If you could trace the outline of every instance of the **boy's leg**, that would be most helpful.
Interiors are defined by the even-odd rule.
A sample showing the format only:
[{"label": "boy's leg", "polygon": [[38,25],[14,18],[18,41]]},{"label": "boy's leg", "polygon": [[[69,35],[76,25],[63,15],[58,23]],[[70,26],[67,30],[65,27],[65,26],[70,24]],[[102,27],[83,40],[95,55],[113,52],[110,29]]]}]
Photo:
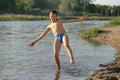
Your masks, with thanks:
[{"label": "boy's leg", "polygon": [[54,58],[57,66],[57,70],[60,70],[60,65],[59,54],[61,46],[61,42],[57,40],[54,40]]},{"label": "boy's leg", "polygon": [[63,43],[65,47],[70,58],[70,64],[74,64],[74,59],[72,53],[72,51],[69,45],[69,40],[66,34],[65,36],[64,34],[63,39]]}]

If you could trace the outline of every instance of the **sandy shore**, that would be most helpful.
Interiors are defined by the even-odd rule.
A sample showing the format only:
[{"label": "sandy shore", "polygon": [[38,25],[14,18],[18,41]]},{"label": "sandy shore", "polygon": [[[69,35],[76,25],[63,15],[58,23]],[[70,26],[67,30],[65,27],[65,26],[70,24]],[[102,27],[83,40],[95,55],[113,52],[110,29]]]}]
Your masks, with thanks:
[{"label": "sandy shore", "polygon": [[102,69],[95,72],[95,74],[94,74],[86,80],[120,80],[120,25],[118,26],[111,27],[101,28],[103,30],[109,31],[107,33],[103,33],[98,36],[94,38],[91,39],[97,42],[102,43],[109,44],[113,47],[118,51],[116,55],[115,53],[115,60],[107,64],[100,64],[100,67],[102,67]]}]

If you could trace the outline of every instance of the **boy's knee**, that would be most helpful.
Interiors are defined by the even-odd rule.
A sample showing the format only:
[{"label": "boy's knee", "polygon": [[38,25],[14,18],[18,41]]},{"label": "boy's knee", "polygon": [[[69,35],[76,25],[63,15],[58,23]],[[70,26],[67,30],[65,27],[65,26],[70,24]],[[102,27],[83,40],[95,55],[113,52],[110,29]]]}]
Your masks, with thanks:
[{"label": "boy's knee", "polygon": [[70,48],[70,46],[69,45],[65,45],[64,44],[65,48]]},{"label": "boy's knee", "polygon": [[59,56],[57,52],[54,52],[54,57],[58,57]]}]

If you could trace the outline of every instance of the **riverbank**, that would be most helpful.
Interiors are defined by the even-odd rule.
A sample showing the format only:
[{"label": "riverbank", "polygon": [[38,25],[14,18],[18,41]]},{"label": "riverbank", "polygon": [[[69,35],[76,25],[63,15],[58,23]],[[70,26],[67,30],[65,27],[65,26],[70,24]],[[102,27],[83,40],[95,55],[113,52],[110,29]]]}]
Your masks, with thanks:
[{"label": "riverbank", "polygon": [[[38,16],[30,15],[26,15],[16,14],[18,15],[14,14],[3,14],[5,15],[0,15],[0,21],[22,21],[20,20],[29,21],[42,20],[48,20],[49,18],[49,16]],[[89,20],[110,20],[114,18],[115,17],[104,17],[96,16],[92,16],[87,19]],[[62,16],[59,18],[64,19],[77,19],[81,17],[82,16]]]},{"label": "riverbank", "polygon": [[106,33],[102,33],[97,36],[98,37],[92,38],[90,39],[93,41],[95,41],[100,43],[109,44],[113,47],[118,51],[116,55],[115,53],[115,60],[107,64],[100,64],[100,67],[102,67],[102,69],[95,72],[95,74],[94,74],[86,80],[120,80],[120,25],[118,26],[110,27],[100,28],[100,30],[103,30],[108,32]]},{"label": "riverbank", "polygon": [[19,15],[13,14],[3,14],[5,15],[0,15],[0,21],[19,21],[23,20],[24,21],[28,21],[41,20],[48,20],[50,18],[47,16],[39,16],[29,15],[25,15],[17,14]]}]

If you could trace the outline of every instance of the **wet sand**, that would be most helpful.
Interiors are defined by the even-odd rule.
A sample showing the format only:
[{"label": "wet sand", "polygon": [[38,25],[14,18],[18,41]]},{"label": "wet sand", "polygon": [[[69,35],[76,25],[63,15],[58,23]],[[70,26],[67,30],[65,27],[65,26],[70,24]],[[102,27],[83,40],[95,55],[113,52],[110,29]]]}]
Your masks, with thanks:
[{"label": "wet sand", "polygon": [[109,32],[107,33],[103,33],[96,37],[91,39],[91,40],[104,44],[109,44],[113,47],[118,51],[116,55],[115,53],[115,60],[114,60],[109,63],[105,64],[101,64],[99,65],[102,69],[95,72],[95,74],[94,74],[86,80],[120,80],[120,25],[118,26],[103,28],[100,29],[105,30]]}]

